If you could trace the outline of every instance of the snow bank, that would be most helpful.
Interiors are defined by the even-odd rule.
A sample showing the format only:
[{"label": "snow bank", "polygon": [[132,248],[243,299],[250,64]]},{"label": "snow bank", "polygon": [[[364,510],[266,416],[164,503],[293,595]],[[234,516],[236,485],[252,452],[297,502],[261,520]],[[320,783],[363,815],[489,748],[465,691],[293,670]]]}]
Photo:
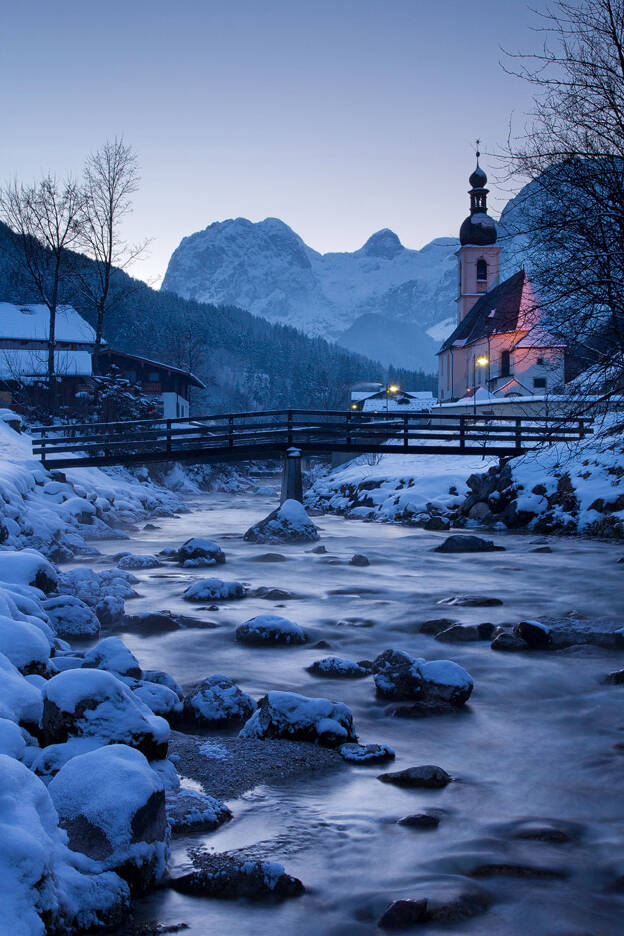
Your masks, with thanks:
[{"label": "snow bank", "polygon": [[[157,514],[169,515],[182,507],[178,496],[146,479],[142,480],[125,468],[100,469],[96,468],[69,469],[63,473],[46,471],[31,453],[31,436],[17,432],[0,418],[0,541],[11,547],[33,547],[54,560],[69,559],[74,555],[93,551],[86,541],[123,534],[118,530],[122,525],[135,524]],[[5,580],[0,570],[0,580]]]}]

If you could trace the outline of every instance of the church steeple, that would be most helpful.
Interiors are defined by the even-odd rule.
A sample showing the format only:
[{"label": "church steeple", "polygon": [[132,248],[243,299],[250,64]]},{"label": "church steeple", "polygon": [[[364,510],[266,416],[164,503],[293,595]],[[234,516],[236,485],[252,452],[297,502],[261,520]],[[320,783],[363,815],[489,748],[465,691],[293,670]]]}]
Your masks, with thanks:
[{"label": "church steeple", "polygon": [[463,222],[460,229],[460,248],[456,255],[458,259],[458,294],[457,298],[458,322],[462,320],[482,295],[498,283],[501,247],[496,245],[497,231],[495,222],[487,213],[487,175],[479,164],[479,141],[477,141],[477,165],[469,178],[470,214]]},{"label": "church steeple", "polygon": [[484,246],[496,243],[497,237],[496,223],[487,213],[487,196],[490,192],[487,188],[487,175],[479,164],[480,153],[478,147],[480,143],[477,139],[476,157],[477,161],[475,169],[469,178],[470,190],[470,215],[462,224],[460,231],[460,241],[462,245],[472,244],[479,246]]}]

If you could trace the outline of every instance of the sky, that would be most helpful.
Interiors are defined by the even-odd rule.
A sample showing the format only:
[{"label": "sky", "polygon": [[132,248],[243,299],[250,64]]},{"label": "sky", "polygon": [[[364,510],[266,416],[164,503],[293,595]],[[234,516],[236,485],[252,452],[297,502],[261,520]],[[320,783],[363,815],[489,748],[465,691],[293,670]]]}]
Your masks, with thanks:
[{"label": "sky", "polygon": [[[539,39],[531,29],[537,21],[524,0],[326,0],[124,0],[97,4],[74,0],[32,0],[0,4],[0,82],[3,92],[0,181],[36,179],[48,171],[79,174],[85,156],[106,140],[122,135],[138,155],[142,182],[124,233],[130,241],[152,240],[133,273],[157,286],[180,239],[218,220],[242,216],[257,221],[269,216],[282,218],[316,251],[357,250],[375,230],[389,226],[409,248],[418,248],[437,236],[455,236],[468,208],[467,178],[474,166],[474,138],[482,138],[482,166],[506,140],[510,117],[520,126],[530,108],[530,88],[502,71],[503,50],[533,49]],[[500,211],[510,193],[492,183],[491,210]]]}]

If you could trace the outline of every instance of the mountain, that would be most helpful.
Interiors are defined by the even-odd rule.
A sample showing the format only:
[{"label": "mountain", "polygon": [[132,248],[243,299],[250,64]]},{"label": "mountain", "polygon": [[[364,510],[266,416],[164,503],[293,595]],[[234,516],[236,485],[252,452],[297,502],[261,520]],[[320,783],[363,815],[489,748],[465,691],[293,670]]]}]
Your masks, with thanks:
[{"label": "mountain", "polygon": [[404,247],[395,233],[385,228],[372,235],[361,248],[353,252],[321,254],[311,248],[285,223],[273,217],[257,223],[240,218],[216,223],[183,239],[172,255],[161,289],[196,301],[233,304],[271,321],[292,325],[312,336],[323,336],[386,363],[435,370],[435,344],[425,331],[453,315],[456,289],[456,238],[438,238],[417,251]]},{"label": "mountain", "polygon": [[[347,404],[350,385],[360,381],[395,381],[406,387],[433,389],[433,382],[422,373],[391,371],[375,361],[353,354],[321,338],[312,338],[284,324],[274,324],[232,305],[220,306],[183,299],[171,292],[157,291],[117,269],[113,277],[113,304],[104,323],[104,338],[114,347],[193,370],[208,385],[196,402],[199,409],[224,411],[290,407],[313,408],[342,408]],[[0,222],[0,301],[23,303],[38,301],[14,256],[11,231]],[[70,303],[93,325],[95,317],[93,310],[70,279],[65,284],[60,301]],[[80,254],[70,254],[71,264],[89,275],[93,268],[92,262]]]}]

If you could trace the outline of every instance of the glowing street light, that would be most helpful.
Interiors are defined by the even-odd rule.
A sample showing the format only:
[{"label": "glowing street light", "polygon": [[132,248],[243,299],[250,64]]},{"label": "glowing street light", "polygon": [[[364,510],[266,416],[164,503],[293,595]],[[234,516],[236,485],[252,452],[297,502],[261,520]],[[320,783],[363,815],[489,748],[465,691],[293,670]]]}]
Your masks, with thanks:
[{"label": "glowing street light", "polygon": [[477,366],[481,367],[485,367],[489,365],[489,360],[487,356],[483,355],[473,359],[473,411],[475,419],[477,414],[476,398],[478,383],[476,373]]},{"label": "glowing street light", "polygon": [[397,384],[391,384],[386,387],[386,412],[389,412],[389,395],[398,393],[400,388]]}]

